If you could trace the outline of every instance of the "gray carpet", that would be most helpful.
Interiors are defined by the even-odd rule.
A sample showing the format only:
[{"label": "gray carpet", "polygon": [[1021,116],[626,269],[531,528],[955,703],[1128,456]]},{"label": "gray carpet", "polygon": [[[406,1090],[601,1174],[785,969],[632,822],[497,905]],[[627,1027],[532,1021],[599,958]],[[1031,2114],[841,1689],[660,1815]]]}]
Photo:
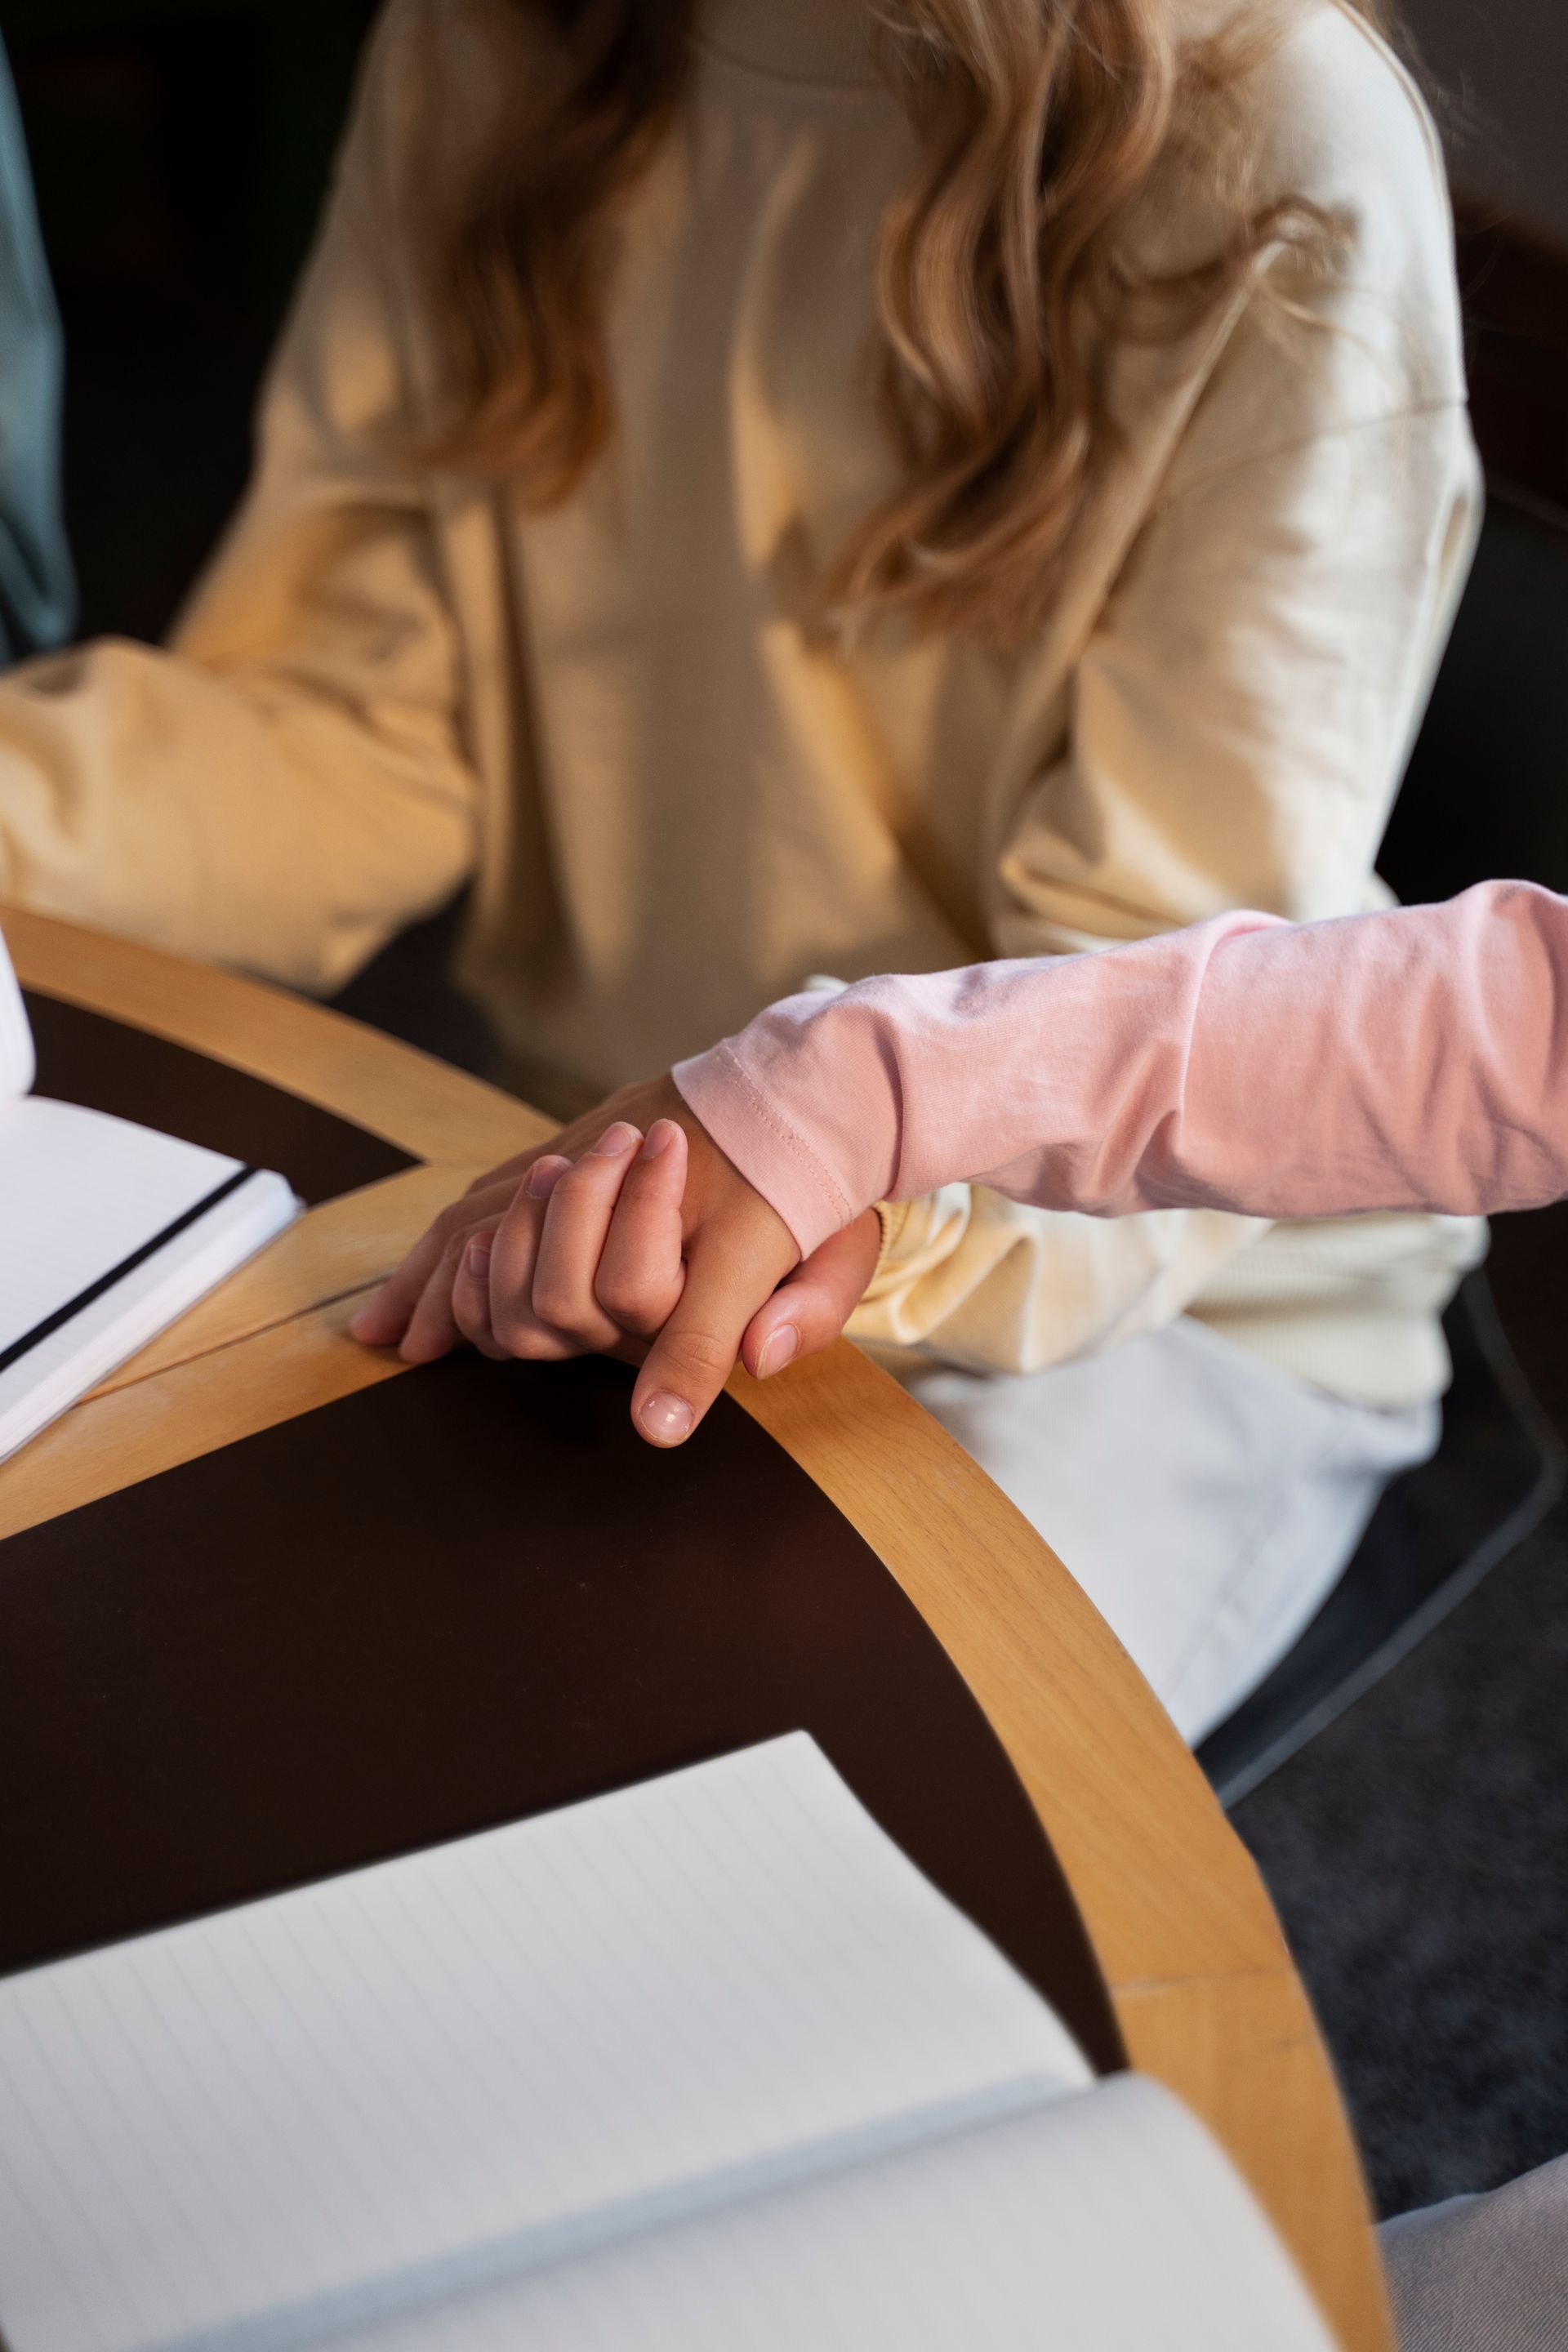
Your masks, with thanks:
[{"label": "gray carpet", "polygon": [[[1497,2184],[1568,2148],[1568,1504],[1564,1505],[1395,1671],[1238,1807],[1233,1818],[1268,1880],[1341,2074],[1381,2213]],[[1498,1221],[1491,1278],[1506,1329],[1548,1412],[1568,1434],[1568,1212]]]}]

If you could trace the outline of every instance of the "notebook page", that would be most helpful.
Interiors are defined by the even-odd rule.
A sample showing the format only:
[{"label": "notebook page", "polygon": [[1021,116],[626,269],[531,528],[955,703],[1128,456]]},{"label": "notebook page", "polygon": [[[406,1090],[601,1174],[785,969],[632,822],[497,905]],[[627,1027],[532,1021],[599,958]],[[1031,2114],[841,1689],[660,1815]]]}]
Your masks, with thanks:
[{"label": "notebook page", "polygon": [[0,1105],[26,1095],[33,1081],[36,1065],[33,1042],[26,1011],[4,938],[0,932]]},{"label": "notebook page", "polygon": [[234,1159],[79,1106],[31,1097],[0,1106],[0,1353],[190,1209],[243,1165]]},{"label": "notebook page", "polygon": [[1124,2074],[1062,2100],[603,2249],[448,2303],[333,2338],[333,2352],[1334,2352],[1333,2342],[1270,2226],[1215,2143],[1171,2094],[1146,2079]]},{"label": "notebook page", "polygon": [[870,1821],[808,1738],[799,1734],[637,1788],[0,1983],[0,2327],[11,2352],[129,2352],[159,2345],[279,2346],[901,2141],[1088,2082],[1086,2063],[1048,2009]]},{"label": "notebook page", "polygon": [[89,1300],[8,1365],[0,1359],[0,1462],[270,1241],[298,1215],[300,1207],[283,1177],[257,1170],[98,1297]]}]

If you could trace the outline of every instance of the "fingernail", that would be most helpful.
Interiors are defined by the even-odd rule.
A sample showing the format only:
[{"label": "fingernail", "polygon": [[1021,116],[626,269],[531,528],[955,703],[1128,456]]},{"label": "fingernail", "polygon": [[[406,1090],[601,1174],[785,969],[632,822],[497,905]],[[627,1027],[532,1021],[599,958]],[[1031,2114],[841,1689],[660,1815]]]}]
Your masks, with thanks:
[{"label": "fingernail", "polygon": [[759,1356],[757,1378],[763,1379],[783,1369],[796,1354],[799,1345],[798,1328],[790,1323],[776,1328],[769,1336]]},{"label": "fingernail", "polygon": [[530,1171],[525,1182],[525,1189],[530,1198],[540,1199],[547,1197],[570,1163],[560,1158],[541,1160]]},{"label": "fingernail", "polygon": [[640,1157],[645,1160],[653,1160],[661,1155],[672,1142],[678,1130],[676,1123],[667,1118],[660,1118],[655,1122],[648,1131]]},{"label": "fingernail", "polygon": [[625,1121],[614,1124],[600,1139],[586,1156],[621,1157],[641,1139],[640,1131]]},{"label": "fingernail", "polygon": [[670,1393],[659,1392],[648,1398],[642,1405],[639,1417],[645,1432],[655,1443],[667,1444],[679,1444],[692,1429],[695,1417],[691,1407],[683,1400]]},{"label": "fingernail", "polygon": [[494,1239],[493,1232],[482,1232],[473,1235],[468,1242],[465,1255],[465,1270],[476,1281],[483,1281],[487,1276]]},{"label": "fingernail", "polygon": [[374,1307],[367,1306],[360,1309],[352,1317],[348,1327],[351,1336],[361,1341],[367,1340],[369,1332],[374,1328]]}]

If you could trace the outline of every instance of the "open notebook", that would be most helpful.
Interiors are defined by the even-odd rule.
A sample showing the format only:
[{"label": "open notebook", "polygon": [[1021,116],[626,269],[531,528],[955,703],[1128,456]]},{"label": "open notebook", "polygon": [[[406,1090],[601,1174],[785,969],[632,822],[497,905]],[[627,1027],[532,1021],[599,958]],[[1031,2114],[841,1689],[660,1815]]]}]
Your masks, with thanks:
[{"label": "open notebook", "polygon": [[879,1831],[804,1733],[653,1782],[0,1981],[0,2333],[9,2352],[267,2352],[326,2342],[350,2352],[1020,2352],[1047,2344],[1100,2352],[1329,2352],[1330,2340],[1270,2229],[1214,2143],[1168,2093],[1132,2075],[1096,2082],[1053,2011]]},{"label": "open notebook", "polygon": [[281,1176],[247,1168],[234,1159],[95,1111],[32,1096],[35,1055],[23,1002],[0,938],[0,1459],[9,1454],[244,1261],[291,1220],[300,1207]]}]

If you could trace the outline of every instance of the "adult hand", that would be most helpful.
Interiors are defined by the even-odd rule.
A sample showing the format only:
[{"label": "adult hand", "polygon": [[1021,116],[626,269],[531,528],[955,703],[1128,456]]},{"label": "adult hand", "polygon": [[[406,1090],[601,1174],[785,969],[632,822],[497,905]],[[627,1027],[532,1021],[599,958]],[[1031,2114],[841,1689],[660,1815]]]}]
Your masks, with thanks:
[{"label": "adult hand", "polygon": [[624,1088],[541,1150],[521,1155],[481,1178],[441,1215],[351,1328],[366,1344],[397,1345],[408,1361],[431,1361],[465,1339],[490,1356],[551,1360],[594,1350],[645,1358],[632,1402],[635,1424],[652,1444],[679,1444],[707,1412],[738,1358],[760,1379],[830,1343],[851,1314],[874,1270],[880,1232],[872,1211],[831,1238],[803,1265],[784,1222],[719,1149],[667,1077]]},{"label": "adult hand", "polygon": [[[438,1215],[377,1296],[350,1324],[354,1337],[372,1346],[397,1346],[406,1361],[434,1361],[467,1339],[491,1356],[524,1355],[533,1359],[563,1358],[612,1343],[600,1332],[574,1343],[570,1330],[552,1332],[531,1315],[531,1271],[550,1192],[561,1175],[618,1129],[638,1133],[660,1118],[689,1118],[670,1079],[661,1078],[624,1087],[592,1111],[561,1129],[552,1140],[512,1157],[477,1180]],[[473,1296],[476,1279],[487,1267],[501,1228],[514,1210],[506,1244],[495,1263],[497,1329]]]}]

